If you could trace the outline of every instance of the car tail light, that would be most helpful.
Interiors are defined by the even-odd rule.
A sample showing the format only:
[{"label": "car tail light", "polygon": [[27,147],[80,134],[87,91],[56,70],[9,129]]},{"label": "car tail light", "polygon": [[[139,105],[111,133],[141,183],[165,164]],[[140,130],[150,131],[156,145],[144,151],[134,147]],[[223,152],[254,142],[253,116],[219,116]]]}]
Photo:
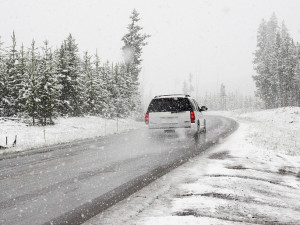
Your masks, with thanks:
[{"label": "car tail light", "polygon": [[190,113],[191,123],[195,123],[195,116],[194,111],[190,111]]},{"label": "car tail light", "polygon": [[149,113],[146,113],[145,116],[145,123],[148,124],[149,124]]}]

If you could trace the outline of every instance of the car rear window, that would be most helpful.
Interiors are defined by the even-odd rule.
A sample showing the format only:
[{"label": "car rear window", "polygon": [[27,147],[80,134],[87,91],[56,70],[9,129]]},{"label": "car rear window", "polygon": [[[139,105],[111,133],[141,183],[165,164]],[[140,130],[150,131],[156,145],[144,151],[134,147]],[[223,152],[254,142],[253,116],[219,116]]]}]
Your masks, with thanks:
[{"label": "car rear window", "polygon": [[192,109],[191,105],[188,99],[186,98],[160,98],[158,99],[153,99],[150,104],[148,108],[148,112],[174,112],[191,111]]}]

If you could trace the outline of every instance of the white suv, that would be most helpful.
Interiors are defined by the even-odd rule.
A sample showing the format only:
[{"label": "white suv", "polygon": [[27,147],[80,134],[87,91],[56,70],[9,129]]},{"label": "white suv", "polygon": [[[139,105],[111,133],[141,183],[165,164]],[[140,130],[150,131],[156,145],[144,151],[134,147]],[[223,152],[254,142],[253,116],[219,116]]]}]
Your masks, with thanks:
[{"label": "white suv", "polygon": [[162,95],[154,97],[150,103],[147,111],[145,117],[145,122],[148,126],[149,129],[161,129],[167,131],[171,131],[182,128],[187,131],[195,133],[206,132],[206,121],[203,116],[202,111],[206,111],[207,107],[203,106],[200,108],[195,100],[188,95],[181,94],[179,95]]}]

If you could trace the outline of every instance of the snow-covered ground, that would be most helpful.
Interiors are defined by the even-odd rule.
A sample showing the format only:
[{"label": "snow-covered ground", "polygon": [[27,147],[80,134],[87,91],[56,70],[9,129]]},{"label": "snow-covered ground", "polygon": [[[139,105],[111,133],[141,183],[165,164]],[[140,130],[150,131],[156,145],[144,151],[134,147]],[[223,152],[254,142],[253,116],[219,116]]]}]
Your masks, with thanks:
[{"label": "snow-covered ground", "polygon": [[276,152],[291,155],[300,155],[300,108],[290,107],[282,108],[270,110],[240,114],[240,111],[234,112],[211,112],[214,114],[224,115],[235,119],[239,121],[247,124],[250,126],[249,133],[247,137],[248,141],[256,145],[266,149],[271,149]]},{"label": "snow-covered ground", "polygon": [[88,138],[92,138],[102,136],[118,133],[145,126],[144,122],[137,122],[131,119],[108,120],[98,117],[88,116],[90,117],[80,117],[60,118],[55,121],[56,125],[43,127],[41,126],[29,126],[24,123],[12,120],[5,119],[0,117],[0,146],[6,146],[6,136],[7,138],[7,146],[11,147],[17,135],[16,147],[5,149],[0,149],[0,154],[11,152],[19,151],[56,144],[65,143],[76,140],[80,140]]},{"label": "snow-covered ground", "polygon": [[150,225],[158,224],[162,225],[207,224],[300,224],[300,108],[281,108],[279,109],[243,114],[232,112],[222,114],[236,119],[240,125],[239,129],[222,143],[208,150],[154,182],[148,186],[99,215],[89,220],[85,224],[126,224],[130,225],[135,224]]}]

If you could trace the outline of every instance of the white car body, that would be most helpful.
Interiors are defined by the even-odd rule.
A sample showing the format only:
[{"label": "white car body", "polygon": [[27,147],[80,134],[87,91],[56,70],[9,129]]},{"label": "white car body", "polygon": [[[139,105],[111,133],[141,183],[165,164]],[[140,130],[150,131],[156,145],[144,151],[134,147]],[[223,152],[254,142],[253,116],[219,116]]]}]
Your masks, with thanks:
[{"label": "white car body", "polygon": [[163,95],[161,96],[156,96],[150,103],[147,112],[145,116],[145,121],[149,129],[159,129],[167,131],[181,129],[183,129],[188,132],[195,133],[202,131],[206,131],[206,121],[201,111],[205,111],[207,108],[204,106],[200,108],[195,100],[188,95]]}]

